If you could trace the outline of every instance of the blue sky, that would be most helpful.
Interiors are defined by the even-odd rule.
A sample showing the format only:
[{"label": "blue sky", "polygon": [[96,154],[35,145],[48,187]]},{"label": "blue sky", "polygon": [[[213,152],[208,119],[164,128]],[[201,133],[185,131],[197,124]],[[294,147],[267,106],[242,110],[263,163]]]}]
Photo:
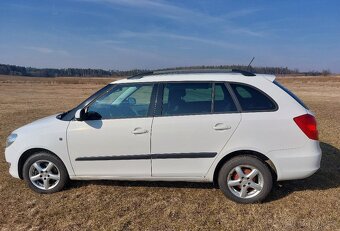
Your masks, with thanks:
[{"label": "blue sky", "polygon": [[38,67],[82,67],[126,70],[136,68],[157,68],[196,65],[248,64],[251,58],[255,56],[254,66],[286,66],[303,70],[316,70],[329,69],[340,74],[340,2],[335,0],[323,1],[319,0],[261,1],[195,0],[57,0],[25,0],[21,1],[9,0],[0,0],[0,63]]}]

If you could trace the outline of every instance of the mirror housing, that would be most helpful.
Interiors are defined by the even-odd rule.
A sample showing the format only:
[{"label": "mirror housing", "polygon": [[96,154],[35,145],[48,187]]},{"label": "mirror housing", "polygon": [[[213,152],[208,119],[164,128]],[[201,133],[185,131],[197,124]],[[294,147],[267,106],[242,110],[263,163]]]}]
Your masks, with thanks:
[{"label": "mirror housing", "polygon": [[102,117],[99,113],[95,112],[86,112],[86,109],[82,108],[84,109],[80,109],[76,111],[75,116],[76,117],[74,117],[76,121],[93,120],[101,120],[102,118]]},{"label": "mirror housing", "polygon": [[75,113],[75,120],[80,121],[82,121],[84,117],[85,111],[84,109],[78,109]]}]

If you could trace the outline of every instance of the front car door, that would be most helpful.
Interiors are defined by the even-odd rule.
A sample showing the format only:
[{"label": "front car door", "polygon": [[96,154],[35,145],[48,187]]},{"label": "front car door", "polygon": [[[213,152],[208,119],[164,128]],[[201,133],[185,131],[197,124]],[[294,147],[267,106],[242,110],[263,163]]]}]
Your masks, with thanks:
[{"label": "front car door", "polygon": [[96,99],[86,107],[85,120],[81,121],[72,120],[67,131],[67,137],[69,153],[74,170],[76,175],[80,177],[151,177],[150,140],[153,104],[155,93],[153,84],[135,84],[118,84]]},{"label": "front car door", "polygon": [[197,82],[174,82],[161,84],[159,100],[157,111],[158,115],[154,119],[152,127],[152,140],[151,144],[152,162],[152,177],[201,177],[205,176],[215,157],[224,147],[237,127],[241,119],[241,115],[238,111],[236,106],[228,90],[228,86],[223,83]]}]

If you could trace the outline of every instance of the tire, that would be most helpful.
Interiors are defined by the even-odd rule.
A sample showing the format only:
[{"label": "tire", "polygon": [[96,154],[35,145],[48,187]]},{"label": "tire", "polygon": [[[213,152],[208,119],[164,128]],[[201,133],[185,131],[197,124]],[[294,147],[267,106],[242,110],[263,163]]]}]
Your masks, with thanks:
[{"label": "tire", "polygon": [[273,180],[271,172],[268,166],[261,160],[255,157],[247,155],[241,155],[233,158],[226,162],[221,168],[219,172],[218,179],[218,184],[220,188],[226,197],[238,203],[243,203],[243,204],[260,202],[264,200],[270,192],[272,188]]},{"label": "tire", "polygon": [[39,152],[29,157],[25,162],[23,168],[23,177],[30,189],[38,193],[48,194],[57,192],[63,189],[69,179],[67,171],[62,161],[54,155],[47,152]]}]

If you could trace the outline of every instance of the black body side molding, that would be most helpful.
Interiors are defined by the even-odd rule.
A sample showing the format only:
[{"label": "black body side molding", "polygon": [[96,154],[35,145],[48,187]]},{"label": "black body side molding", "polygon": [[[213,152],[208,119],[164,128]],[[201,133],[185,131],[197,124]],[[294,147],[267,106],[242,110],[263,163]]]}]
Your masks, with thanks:
[{"label": "black body side molding", "polygon": [[131,155],[127,155],[107,156],[87,157],[79,157],[74,160],[76,161],[97,161],[118,160],[131,160],[152,159],[172,159],[193,158],[213,158],[218,154],[214,152],[201,152],[199,153],[175,153],[155,154],[151,154]]}]

